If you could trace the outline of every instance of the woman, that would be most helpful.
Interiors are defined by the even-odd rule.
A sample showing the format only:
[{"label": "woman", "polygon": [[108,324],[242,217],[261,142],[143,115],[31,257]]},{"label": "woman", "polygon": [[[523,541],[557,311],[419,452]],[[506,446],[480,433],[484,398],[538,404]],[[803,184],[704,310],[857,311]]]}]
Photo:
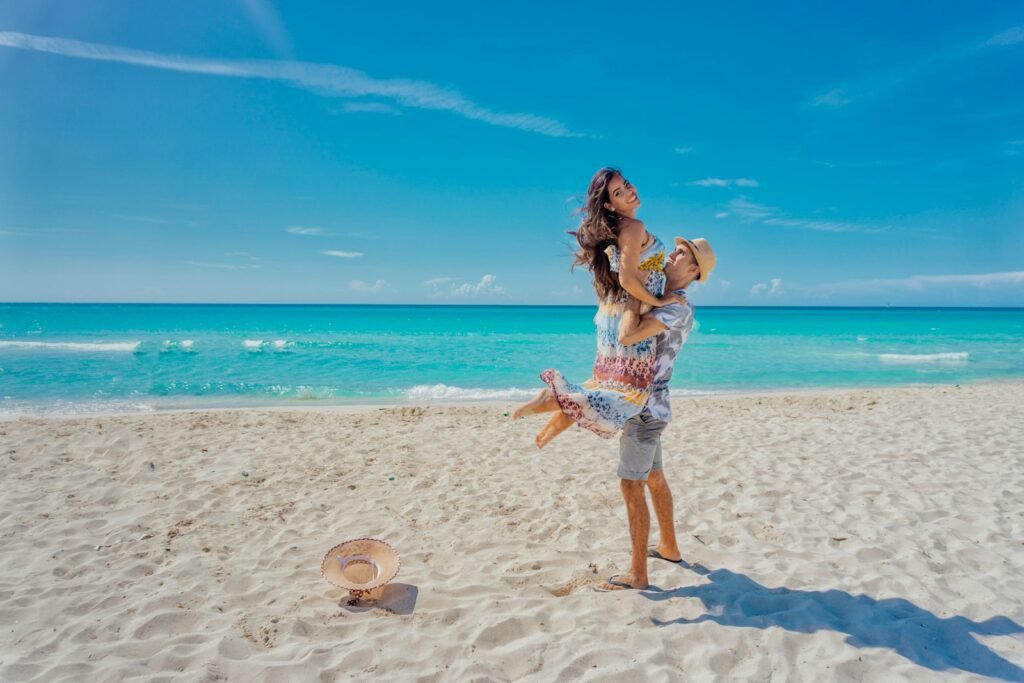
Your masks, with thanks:
[{"label": "woman", "polygon": [[597,352],[592,377],[581,385],[570,383],[556,370],[545,370],[540,377],[549,387],[513,412],[513,419],[536,413],[555,412],[534,440],[539,449],[575,422],[605,438],[614,437],[628,419],[642,410],[650,393],[654,364],[654,339],[649,339],[627,346],[619,343],[619,324],[626,301],[631,296],[650,306],[660,306],[679,300],[675,295],[663,296],[665,248],[658,238],[648,233],[643,223],[634,216],[641,203],[635,189],[616,168],[602,168],[593,178],[589,186],[579,229],[573,233],[579,245],[572,266],[582,265],[592,272],[599,308],[594,319],[597,332]]}]

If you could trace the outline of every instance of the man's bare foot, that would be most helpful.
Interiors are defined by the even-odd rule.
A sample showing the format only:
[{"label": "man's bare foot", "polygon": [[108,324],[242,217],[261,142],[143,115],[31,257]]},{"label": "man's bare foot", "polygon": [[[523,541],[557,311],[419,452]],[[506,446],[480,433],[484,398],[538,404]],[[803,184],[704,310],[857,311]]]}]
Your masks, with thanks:
[{"label": "man's bare foot", "polygon": [[545,411],[545,407],[549,400],[553,398],[549,389],[545,388],[540,391],[534,398],[518,407],[512,414],[512,420],[519,419],[525,416]]},{"label": "man's bare foot", "polygon": [[574,420],[560,411],[555,413],[538,433],[535,439],[536,446],[540,449],[544,448],[550,441],[574,423]]},{"label": "man's bare foot", "polygon": [[634,589],[643,590],[648,589],[648,584],[646,580],[641,581],[636,578],[630,573],[613,576],[604,582],[594,587],[594,590],[601,592],[609,592]]}]

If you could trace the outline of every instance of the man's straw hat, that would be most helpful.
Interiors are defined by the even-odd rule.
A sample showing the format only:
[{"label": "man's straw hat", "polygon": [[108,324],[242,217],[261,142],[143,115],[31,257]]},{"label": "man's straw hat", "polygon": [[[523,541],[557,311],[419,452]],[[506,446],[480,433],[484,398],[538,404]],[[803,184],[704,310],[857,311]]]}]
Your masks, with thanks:
[{"label": "man's straw hat", "polygon": [[696,281],[705,282],[710,275],[715,266],[716,260],[715,254],[707,240],[703,238],[697,238],[690,240],[680,237],[675,237],[675,243],[677,248],[685,243],[688,246],[693,254],[700,270],[700,274]]},{"label": "man's straw hat", "polygon": [[368,538],[360,538],[343,542],[334,547],[324,556],[321,566],[321,573],[324,579],[341,588],[347,589],[354,598],[371,598],[379,596],[381,589],[397,575],[400,567],[400,559],[398,553],[388,544],[380,540]]}]

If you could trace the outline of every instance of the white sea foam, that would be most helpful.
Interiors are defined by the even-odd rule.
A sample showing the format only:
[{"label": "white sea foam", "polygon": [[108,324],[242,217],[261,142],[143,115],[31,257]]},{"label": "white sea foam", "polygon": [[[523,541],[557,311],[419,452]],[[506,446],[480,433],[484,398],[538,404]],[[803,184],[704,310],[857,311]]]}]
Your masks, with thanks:
[{"label": "white sea foam", "polygon": [[863,342],[868,340],[869,338],[866,336],[857,336],[857,338],[856,338],[858,342]]},{"label": "white sea foam", "polygon": [[415,385],[406,392],[406,398],[419,401],[453,400],[457,401],[486,400],[502,400],[525,399],[534,396],[540,388],[534,389],[526,389],[513,387],[502,389],[468,388],[438,384],[432,385]]},{"label": "white sea foam", "polygon": [[707,396],[719,394],[722,392],[716,391],[711,391],[688,389],[674,388],[670,388],[669,393],[670,397],[686,397]]},{"label": "white sea foam", "polygon": [[[417,401],[482,401],[521,400],[532,398],[542,387],[531,389],[512,387],[501,389],[469,388],[439,384],[432,385],[417,385],[404,392],[407,399]],[[687,397],[711,395],[718,392],[688,389],[674,388],[670,390],[670,397]]]},{"label": "white sea foam", "polygon": [[186,352],[194,352],[194,340],[187,339],[178,341],[174,340],[164,340],[161,352],[169,352],[179,350]]},{"label": "white sea foam", "polygon": [[959,363],[966,362],[970,355],[966,352],[948,352],[946,353],[922,354],[881,354],[877,357],[884,363],[899,364],[945,363]]},{"label": "white sea foam", "polygon": [[135,352],[142,342],[129,342],[95,343],[79,342],[39,342],[17,341],[0,341],[0,348],[65,351],[84,352]]},{"label": "white sea foam", "polygon": [[118,414],[130,413],[151,412],[155,410],[153,405],[132,400],[84,401],[62,401],[44,402],[16,401],[7,396],[0,402],[0,420],[14,419],[20,417],[55,417]]},{"label": "white sea foam", "polygon": [[283,339],[278,339],[273,342],[273,346],[275,350],[280,351],[286,350],[292,348],[294,345],[294,343]]},{"label": "white sea foam", "polygon": [[262,340],[247,340],[249,339],[243,341],[243,346],[247,349],[251,351],[258,351],[262,350],[266,343]]}]

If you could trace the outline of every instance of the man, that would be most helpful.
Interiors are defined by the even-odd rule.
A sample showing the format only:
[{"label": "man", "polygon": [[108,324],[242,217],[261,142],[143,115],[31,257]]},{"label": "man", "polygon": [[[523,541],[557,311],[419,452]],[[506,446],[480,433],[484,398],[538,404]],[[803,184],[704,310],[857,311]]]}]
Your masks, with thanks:
[{"label": "man", "polygon": [[[600,591],[644,589],[648,586],[647,559],[652,557],[678,563],[681,559],[674,528],[672,495],[662,469],[661,435],[671,418],[671,411],[668,384],[672,374],[675,360],[693,325],[693,305],[686,297],[686,289],[693,281],[706,282],[715,264],[715,256],[707,241],[701,237],[692,241],[676,237],[676,248],[669,256],[665,265],[666,289],[682,297],[683,302],[666,305],[642,314],[640,302],[631,297],[620,325],[619,339],[622,344],[634,344],[656,334],[656,354],[652,390],[645,409],[626,423],[620,441],[620,486],[627,507],[632,553],[631,565],[628,573],[612,577],[595,588]],[[650,489],[652,502],[659,525],[659,542],[655,547],[647,548],[650,525],[650,517],[645,494],[645,486]]]}]

